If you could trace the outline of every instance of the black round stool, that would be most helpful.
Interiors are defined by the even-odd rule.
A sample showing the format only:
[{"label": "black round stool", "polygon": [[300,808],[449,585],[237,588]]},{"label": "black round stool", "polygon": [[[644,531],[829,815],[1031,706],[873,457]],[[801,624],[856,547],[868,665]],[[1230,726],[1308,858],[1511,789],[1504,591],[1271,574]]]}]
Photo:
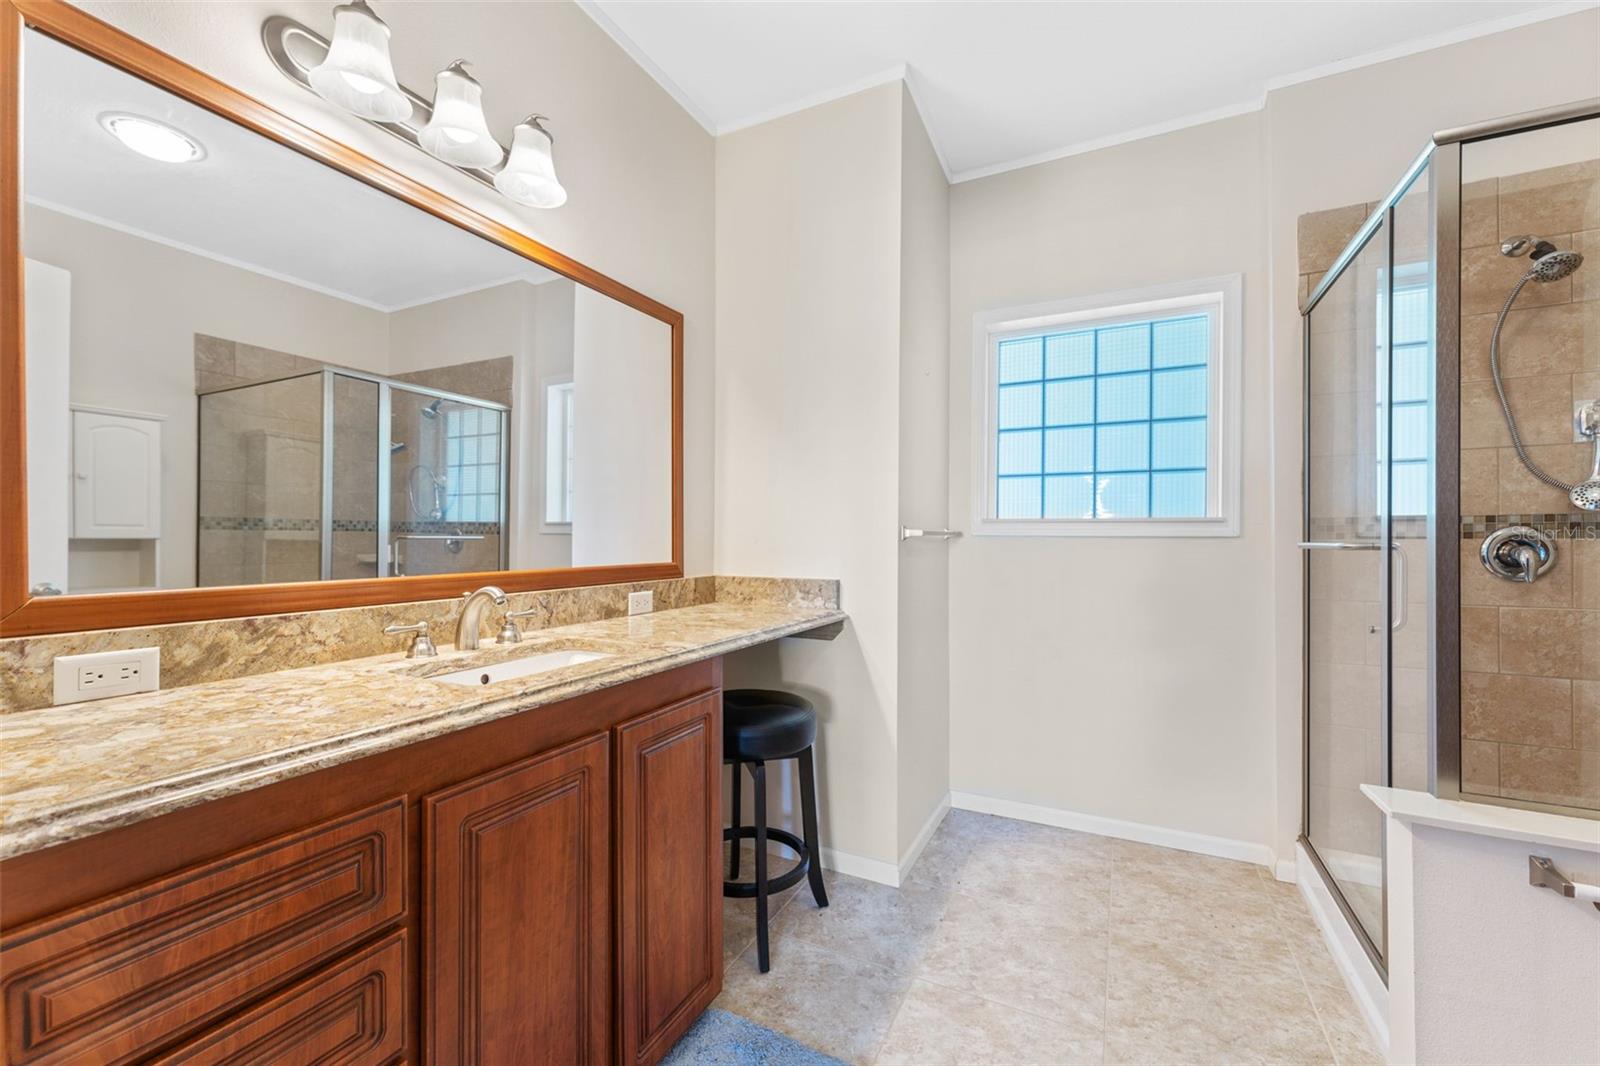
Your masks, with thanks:
[{"label": "black round stool", "polygon": [[[828,907],[818,851],[817,812],[812,748],[816,734],[816,712],[808,701],[792,692],[752,689],[724,691],[723,761],[732,765],[732,825],[724,830],[724,840],[733,842],[729,876],[723,887],[724,897],[757,899],[757,938],[759,969],[764,973],[770,969],[768,935],[768,897],[807,878],[818,907]],[[767,827],[765,762],[797,758],[804,840],[787,831]],[[769,879],[767,868],[767,842],[769,838],[794,852],[798,860],[792,868]],[[754,826],[741,827],[741,768],[748,765],[753,782]],[[755,841],[755,882],[739,882],[740,840],[749,838]]]}]

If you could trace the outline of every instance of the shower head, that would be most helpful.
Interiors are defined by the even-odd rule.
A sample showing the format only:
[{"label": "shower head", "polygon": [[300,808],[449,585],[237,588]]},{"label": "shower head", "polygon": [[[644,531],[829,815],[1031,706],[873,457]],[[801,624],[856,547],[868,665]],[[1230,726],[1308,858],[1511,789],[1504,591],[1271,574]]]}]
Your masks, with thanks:
[{"label": "shower head", "polygon": [[1536,257],[1529,271],[1534,280],[1541,282],[1557,281],[1570,276],[1583,264],[1584,256],[1580,253],[1568,251],[1553,251],[1544,255]]},{"label": "shower head", "polygon": [[1500,244],[1501,255],[1513,258],[1528,255],[1533,263],[1528,272],[1528,279],[1540,282],[1552,282],[1568,277],[1583,263],[1583,256],[1579,253],[1559,250],[1553,243],[1533,235],[1521,235],[1508,238]]},{"label": "shower head", "polygon": [[421,408],[420,412],[422,416],[430,420],[437,418],[441,406],[443,401],[442,398],[435,398],[433,401]]}]

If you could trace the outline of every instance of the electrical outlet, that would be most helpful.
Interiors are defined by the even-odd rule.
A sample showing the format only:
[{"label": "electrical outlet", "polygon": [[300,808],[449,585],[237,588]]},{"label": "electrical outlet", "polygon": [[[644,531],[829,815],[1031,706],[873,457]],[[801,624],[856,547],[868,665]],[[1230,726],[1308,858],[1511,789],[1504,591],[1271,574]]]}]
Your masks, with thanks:
[{"label": "electrical outlet", "polygon": [[158,690],[159,686],[159,648],[151,648],[60,656],[53,660],[55,706],[133,693]]},{"label": "electrical outlet", "polygon": [[641,591],[628,594],[628,615],[636,615],[650,613],[653,609],[653,591]]}]

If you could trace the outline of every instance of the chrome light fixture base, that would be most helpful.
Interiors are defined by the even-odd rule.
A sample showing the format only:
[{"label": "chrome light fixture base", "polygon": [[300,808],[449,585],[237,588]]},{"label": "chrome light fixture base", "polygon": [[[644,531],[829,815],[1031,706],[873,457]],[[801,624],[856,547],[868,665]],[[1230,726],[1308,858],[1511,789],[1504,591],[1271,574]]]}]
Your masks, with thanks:
[{"label": "chrome light fixture base", "polygon": [[[261,33],[264,48],[275,67],[290,80],[319,98],[309,79],[309,72],[323,61],[331,46],[330,40],[297,20],[281,15],[274,15],[263,21]],[[400,83],[400,90],[413,106],[410,119],[393,122],[370,119],[363,120],[418,149],[430,158],[463,174],[491,189],[496,189],[495,176],[503,167],[472,167],[453,164],[438,159],[423,146],[419,136],[433,116],[432,102]],[[507,157],[507,147],[496,139],[502,151],[502,160]]]}]

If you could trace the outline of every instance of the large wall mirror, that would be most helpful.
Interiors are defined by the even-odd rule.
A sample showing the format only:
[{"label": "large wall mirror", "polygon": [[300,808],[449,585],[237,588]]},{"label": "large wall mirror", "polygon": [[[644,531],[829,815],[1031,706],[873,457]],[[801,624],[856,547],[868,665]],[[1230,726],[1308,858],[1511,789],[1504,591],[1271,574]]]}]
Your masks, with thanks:
[{"label": "large wall mirror", "polygon": [[32,632],[457,595],[464,575],[494,574],[509,589],[681,574],[679,411],[681,316],[308,131],[75,11],[19,4],[27,19],[9,31],[21,60],[19,130],[7,163],[21,174],[16,226],[6,226],[24,268],[6,287],[25,312],[21,367],[24,431],[25,524],[8,515],[6,537],[25,536],[25,573],[7,575],[5,632]]}]

